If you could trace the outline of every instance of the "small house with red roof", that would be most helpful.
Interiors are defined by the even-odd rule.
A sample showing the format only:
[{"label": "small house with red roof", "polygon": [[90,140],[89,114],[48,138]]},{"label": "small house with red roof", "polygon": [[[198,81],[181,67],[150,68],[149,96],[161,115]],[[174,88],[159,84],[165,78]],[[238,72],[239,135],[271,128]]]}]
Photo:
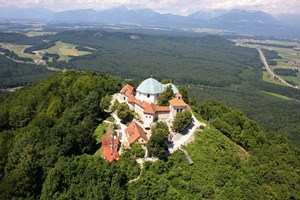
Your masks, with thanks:
[{"label": "small house with red roof", "polygon": [[181,112],[187,109],[188,108],[188,104],[185,103],[182,99],[182,95],[178,93],[178,94],[175,95],[175,99],[174,97],[173,99],[169,101],[170,104],[169,108],[170,106],[170,119],[173,119],[179,111],[180,112]]},{"label": "small house with red roof", "polygon": [[146,133],[143,129],[137,122],[133,121],[125,130],[126,135],[128,140],[129,145],[133,144],[134,143],[142,144],[146,144],[148,140]]},{"label": "small house with red roof", "polygon": [[119,141],[118,137],[113,135],[109,133],[110,134],[106,133],[102,138],[102,158],[107,160],[111,163],[113,160],[117,160],[121,157],[120,156],[118,152],[119,145]]}]

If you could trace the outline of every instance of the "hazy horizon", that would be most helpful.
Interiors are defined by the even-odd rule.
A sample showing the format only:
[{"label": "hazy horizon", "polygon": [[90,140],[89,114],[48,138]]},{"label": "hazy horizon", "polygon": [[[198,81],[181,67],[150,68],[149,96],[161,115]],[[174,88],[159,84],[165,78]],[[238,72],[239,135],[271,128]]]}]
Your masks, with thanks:
[{"label": "hazy horizon", "polygon": [[147,0],[143,1],[139,0],[124,0],[120,1],[114,0],[66,0],[62,1],[56,0],[9,0],[11,1],[0,0],[1,7],[10,6],[15,6],[20,8],[24,8],[36,6],[43,7],[57,12],[67,10],[85,9],[104,10],[116,7],[123,6],[129,9],[149,9],[161,13],[169,13],[183,15],[187,15],[201,10],[220,9],[228,10],[233,9],[260,10],[274,15],[286,13],[300,13],[300,1],[296,0],[291,0],[287,3],[283,0],[242,0],[238,1],[234,0],[188,0],[184,1],[174,0]]}]

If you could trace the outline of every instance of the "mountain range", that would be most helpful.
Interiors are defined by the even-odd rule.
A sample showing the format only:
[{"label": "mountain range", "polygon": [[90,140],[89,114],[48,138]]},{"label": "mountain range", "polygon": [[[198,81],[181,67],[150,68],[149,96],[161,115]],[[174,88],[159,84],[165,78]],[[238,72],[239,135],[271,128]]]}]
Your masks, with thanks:
[{"label": "mountain range", "polygon": [[98,11],[91,9],[70,10],[59,12],[54,12],[44,8],[38,7],[22,8],[24,9],[13,7],[0,7],[0,15],[1,21],[22,20],[38,22],[55,23],[72,23],[105,25],[110,24],[118,25],[122,24],[144,26],[153,26],[179,28],[203,28],[220,29],[233,32],[260,35],[283,36],[300,36],[300,26],[298,22],[300,19],[300,14],[284,14],[276,16],[260,11],[244,10],[235,9],[233,10],[225,10],[221,9],[213,10],[202,10],[186,16],[171,14],[162,14],[148,9],[130,10],[122,6],[106,10]]}]

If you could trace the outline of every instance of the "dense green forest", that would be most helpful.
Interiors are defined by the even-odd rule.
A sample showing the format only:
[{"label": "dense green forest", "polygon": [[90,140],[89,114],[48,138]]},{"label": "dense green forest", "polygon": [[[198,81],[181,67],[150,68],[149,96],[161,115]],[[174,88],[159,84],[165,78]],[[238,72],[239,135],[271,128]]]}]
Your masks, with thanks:
[{"label": "dense green forest", "polygon": [[[74,69],[82,71],[91,71],[111,74],[124,79],[128,79],[137,84],[144,79],[153,76],[157,79],[170,79],[174,84],[188,86],[190,94],[198,100],[215,99],[221,100],[227,105],[240,109],[251,118],[257,120],[265,129],[276,131],[287,136],[296,144],[300,146],[300,128],[298,124],[300,117],[300,94],[299,90],[262,81],[263,65],[259,58],[257,50],[238,46],[221,36],[205,35],[176,36],[133,33],[109,32],[101,30],[82,30],[78,31],[65,31],[52,35],[29,37],[19,34],[2,34],[0,38],[1,42],[10,42],[31,45],[25,52],[51,47],[56,40],[76,45],[78,49],[87,49],[92,53],[84,56],[74,57],[68,62],[57,61],[58,54],[44,55],[48,61],[48,66],[64,69]],[[10,81],[10,85],[15,86],[29,83],[28,79],[19,81],[24,76],[11,77],[7,75],[2,80]],[[263,49],[265,56],[270,60],[278,57],[277,52]],[[42,74],[37,70],[32,70],[31,80],[36,82]],[[286,99],[276,96],[276,94],[283,95]],[[8,83],[5,83],[2,87],[7,87]],[[45,70],[41,66],[39,70]],[[45,71],[45,75],[51,72]]]},{"label": "dense green forest", "polygon": [[122,78],[132,78],[140,80],[147,78],[151,75],[159,79],[169,79],[178,83],[194,83],[215,86],[224,86],[240,82],[238,75],[251,64],[259,64],[260,62],[256,51],[252,49],[244,49],[234,46],[233,43],[218,36],[188,37],[155,36],[149,35],[139,35],[137,39],[131,39],[132,34],[116,33],[110,33],[102,31],[72,31],[68,32],[62,32],[52,36],[44,37],[53,40],[60,40],[67,43],[75,43],[79,45],[91,47],[98,50],[89,55],[74,58],[69,63],[61,62],[53,63],[55,67],[62,68],[69,68],[83,70],[88,70],[116,75]]},{"label": "dense green forest", "polygon": [[239,199],[298,199],[300,194],[299,192],[300,164],[299,148],[294,147],[286,138],[274,133],[266,132],[257,124],[253,121],[249,119],[240,111],[227,107],[220,103],[213,101],[207,101],[203,103],[193,103],[192,109],[211,124],[210,128],[205,129],[202,133],[197,131],[195,141],[186,147],[195,163],[191,167],[181,152],[177,152],[170,156],[164,161],[160,161],[152,163],[147,163],[139,180],[129,185],[129,189],[130,199]]},{"label": "dense green forest", "polygon": [[34,64],[22,63],[13,61],[13,60],[8,58],[3,55],[0,55],[0,88],[8,88],[27,85],[35,82],[53,73],[43,66],[38,66]]},{"label": "dense green forest", "polygon": [[[50,169],[52,169],[57,161],[62,165],[65,163],[78,162],[79,166],[81,161],[67,159],[67,157],[86,154],[92,154],[100,148],[96,143],[96,139],[92,137],[93,132],[98,124],[102,121],[105,116],[100,109],[99,103],[102,97],[114,93],[120,89],[120,80],[107,75],[98,75],[90,73],[67,72],[63,74],[58,74],[29,87],[22,88],[6,98],[0,105],[0,151],[1,155],[0,168],[0,199],[25,198],[37,198],[41,193],[43,184]],[[87,157],[88,161],[94,158]]]},{"label": "dense green forest", "polygon": [[0,105],[0,199],[178,199],[300,199],[300,151],[283,136],[276,133],[267,132],[260,126],[248,118],[241,112],[214,101],[207,101],[203,103],[191,101],[191,106],[197,116],[208,122],[209,128],[195,134],[195,141],[186,147],[195,164],[190,166],[182,152],[178,151],[161,160],[151,163],[146,161],[139,180],[130,181],[138,176],[140,172],[139,166],[135,160],[137,155],[132,151],[125,151],[118,162],[110,164],[95,153],[100,147],[93,136],[95,128],[108,116],[101,109],[99,104],[104,97],[118,91],[121,87],[120,80],[108,75],[98,75],[94,73],[83,73],[71,71],[54,75],[31,86],[27,86],[4,98]]}]

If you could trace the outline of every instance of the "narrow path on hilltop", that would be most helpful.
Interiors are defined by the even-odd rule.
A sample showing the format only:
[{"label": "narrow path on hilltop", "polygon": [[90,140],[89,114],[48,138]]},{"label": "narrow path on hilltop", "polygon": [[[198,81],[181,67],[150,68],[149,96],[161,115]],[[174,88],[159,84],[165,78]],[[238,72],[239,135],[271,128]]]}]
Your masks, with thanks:
[{"label": "narrow path on hilltop", "polygon": [[[185,133],[181,134],[182,133],[177,133],[171,138],[172,143],[173,144],[169,145],[169,149],[168,149],[170,153],[172,153],[178,149],[182,146],[187,144],[193,141],[194,139],[194,133],[198,127],[202,126],[206,126],[206,124],[199,121],[198,121],[194,115],[192,115],[192,123],[185,131]],[[179,138],[177,137],[178,135],[179,137]]]},{"label": "narrow path on hilltop", "polygon": [[139,180],[142,173],[143,167],[143,165],[145,161],[154,162],[159,159],[157,158],[152,158],[148,157],[148,151],[146,147],[143,147],[144,151],[145,149],[145,154],[144,158],[140,158],[136,159],[137,163],[139,163],[140,167],[140,173],[138,177],[129,181],[130,184],[131,182]]}]

